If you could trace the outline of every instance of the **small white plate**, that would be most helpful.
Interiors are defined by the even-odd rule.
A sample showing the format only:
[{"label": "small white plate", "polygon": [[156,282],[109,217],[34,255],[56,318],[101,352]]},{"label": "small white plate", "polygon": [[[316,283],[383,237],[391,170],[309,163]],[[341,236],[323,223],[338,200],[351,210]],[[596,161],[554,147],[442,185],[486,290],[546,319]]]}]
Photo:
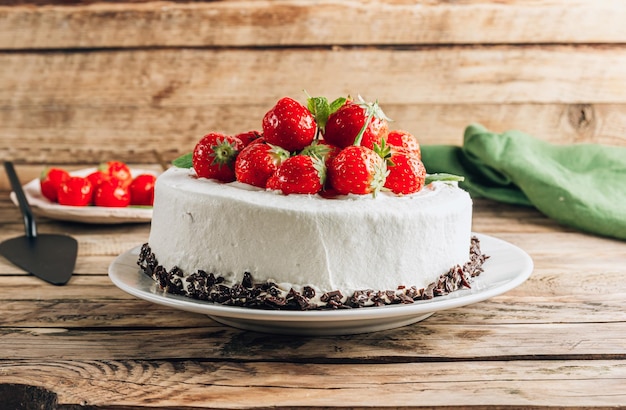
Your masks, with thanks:
[{"label": "small white plate", "polygon": [[142,272],[137,264],[140,247],[134,248],[118,256],[109,267],[109,276],[115,285],[129,294],[154,303],[178,309],[207,315],[219,323],[242,329],[268,333],[302,335],[342,335],[363,333],[391,329],[415,323],[425,319],[437,311],[459,307],[482,301],[506,292],[520,285],[532,274],[533,262],[529,255],[519,248],[505,241],[482,234],[475,234],[480,240],[482,253],[489,256],[484,265],[484,272],[472,281],[472,288],[460,290],[447,295],[411,304],[336,310],[294,311],[264,310],[227,306],[166,293],[161,290],[156,282]]},{"label": "small white plate", "polygon": [[[98,224],[141,223],[150,222],[152,217],[152,207],[135,207],[131,206],[122,208],[90,206],[67,206],[52,202],[43,196],[41,192],[40,183],[39,179],[34,179],[22,187],[34,215],[46,217],[53,219],[77,222]],[[71,172],[72,175],[82,176],[86,176],[95,171],[97,168],[89,168]],[[150,174],[157,175],[154,171],[137,169],[131,169],[131,174],[135,176],[146,173]],[[10,196],[14,204],[18,205],[17,197],[13,191]]]}]

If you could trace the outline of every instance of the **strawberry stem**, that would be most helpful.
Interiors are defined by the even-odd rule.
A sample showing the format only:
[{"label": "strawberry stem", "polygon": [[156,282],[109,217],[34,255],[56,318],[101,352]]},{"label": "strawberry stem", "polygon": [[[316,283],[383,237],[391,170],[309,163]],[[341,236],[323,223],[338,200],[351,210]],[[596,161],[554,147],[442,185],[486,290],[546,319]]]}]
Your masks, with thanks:
[{"label": "strawberry stem", "polygon": [[368,114],[363,126],[359,132],[356,137],[353,145],[358,146],[362,145],[361,144],[362,139],[366,130],[369,125],[374,114],[374,110],[367,110]]},{"label": "strawberry stem", "polygon": [[359,106],[364,109],[364,110],[367,115],[366,121],[356,137],[353,145],[361,145],[362,138],[373,117],[375,117],[380,120],[391,121],[384,113],[378,104],[378,101],[371,103],[366,102],[359,94]]}]

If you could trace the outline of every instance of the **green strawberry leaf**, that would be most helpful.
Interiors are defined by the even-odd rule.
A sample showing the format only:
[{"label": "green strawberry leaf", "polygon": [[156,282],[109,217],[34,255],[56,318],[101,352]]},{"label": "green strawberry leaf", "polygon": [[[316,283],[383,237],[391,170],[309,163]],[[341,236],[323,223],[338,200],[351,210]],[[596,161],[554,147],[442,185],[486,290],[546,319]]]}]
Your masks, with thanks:
[{"label": "green strawberry leaf", "polygon": [[380,120],[385,120],[390,122],[394,121],[385,115],[377,100],[373,102],[366,102],[360,94],[358,97],[359,102],[358,104],[364,109],[367,116],[372,116]]},{"label": "green strawberry leaf", "polygon": [[175,167],[182,168],[192,168],[193,166],[193,153],[187,153],[173,160],[172,163]]},{"label": "green strawberry leaf", "polygon": [[310,156],[319,158],[324,159],[331,153],[331,149],[328,145],[320,144],[316,141],[304,148],[300,153],[302,155]]},{"label": "green strawberry leaf", "polygon": [[327,170],[324,159],[313,154],[312,158],[312,162],[313,166],[317,173],[319,178],[322,185],[322,186],[325,184],[327,176]]},{"label": "green strawberry leaf", "polygon": [[395,166],[394,162],[391,159],[392,154],[391,153],[391,147],[387,145],[385,139],[383,139],[379,145],[375,143],[373,148],[374,152],[380,156],[387,164],[387,166]]},{"label": "green strawberry leaf", "polygon": [[464,177],[452,174],[444,173],[438,173],[434,174],[427,174],[425,180],[425,185],[427,185],[435,181],[448,181],[457,182],[464,181]]}]

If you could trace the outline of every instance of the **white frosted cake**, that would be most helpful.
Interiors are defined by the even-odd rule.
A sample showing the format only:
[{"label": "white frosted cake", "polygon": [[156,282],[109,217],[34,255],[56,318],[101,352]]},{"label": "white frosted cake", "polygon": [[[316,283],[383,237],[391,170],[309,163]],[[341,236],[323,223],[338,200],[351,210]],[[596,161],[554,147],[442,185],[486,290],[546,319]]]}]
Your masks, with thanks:
[{"label": "white frosted cake", "polygon": [[173,167],[161,175],[156,182],[153,217],[148,243],[143,246],[139,265],[167,291],[213,302],[257,308],[309,309],[331,307],[352,307],[409,302],[446,293],[468,285],[469,278],[480,272],[484,258],[471,234],[472,202],[467,193],[452,182],[432,182],[415,194],[398,196],[382,192],[377,195],[342,195],[330,199],[319,195],[285,195],[237,182],[225,183],[195,176],[193,169]]}]

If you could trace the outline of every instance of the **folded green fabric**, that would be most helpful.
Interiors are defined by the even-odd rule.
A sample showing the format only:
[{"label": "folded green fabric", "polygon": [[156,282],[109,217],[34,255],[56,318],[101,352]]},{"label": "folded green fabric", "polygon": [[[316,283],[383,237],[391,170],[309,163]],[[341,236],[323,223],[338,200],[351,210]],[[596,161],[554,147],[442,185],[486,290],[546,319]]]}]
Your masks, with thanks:
[{"label": "folded green fabric", "polygon": [[587,232],[626,240],[626,147],[611,146],[596,144],[581,144],[555,145],[518,131],[508,131],[500,134],[491,132],[480,125],[470,125],[465,129],[463,147],[444,145],[426,145],[422,147],[422,159],[429,173],[451,173],[464,176],[466,180],[459,184],[474,197],[484,197],[507,203],[533,206],[546,215],[561,223]]}]

